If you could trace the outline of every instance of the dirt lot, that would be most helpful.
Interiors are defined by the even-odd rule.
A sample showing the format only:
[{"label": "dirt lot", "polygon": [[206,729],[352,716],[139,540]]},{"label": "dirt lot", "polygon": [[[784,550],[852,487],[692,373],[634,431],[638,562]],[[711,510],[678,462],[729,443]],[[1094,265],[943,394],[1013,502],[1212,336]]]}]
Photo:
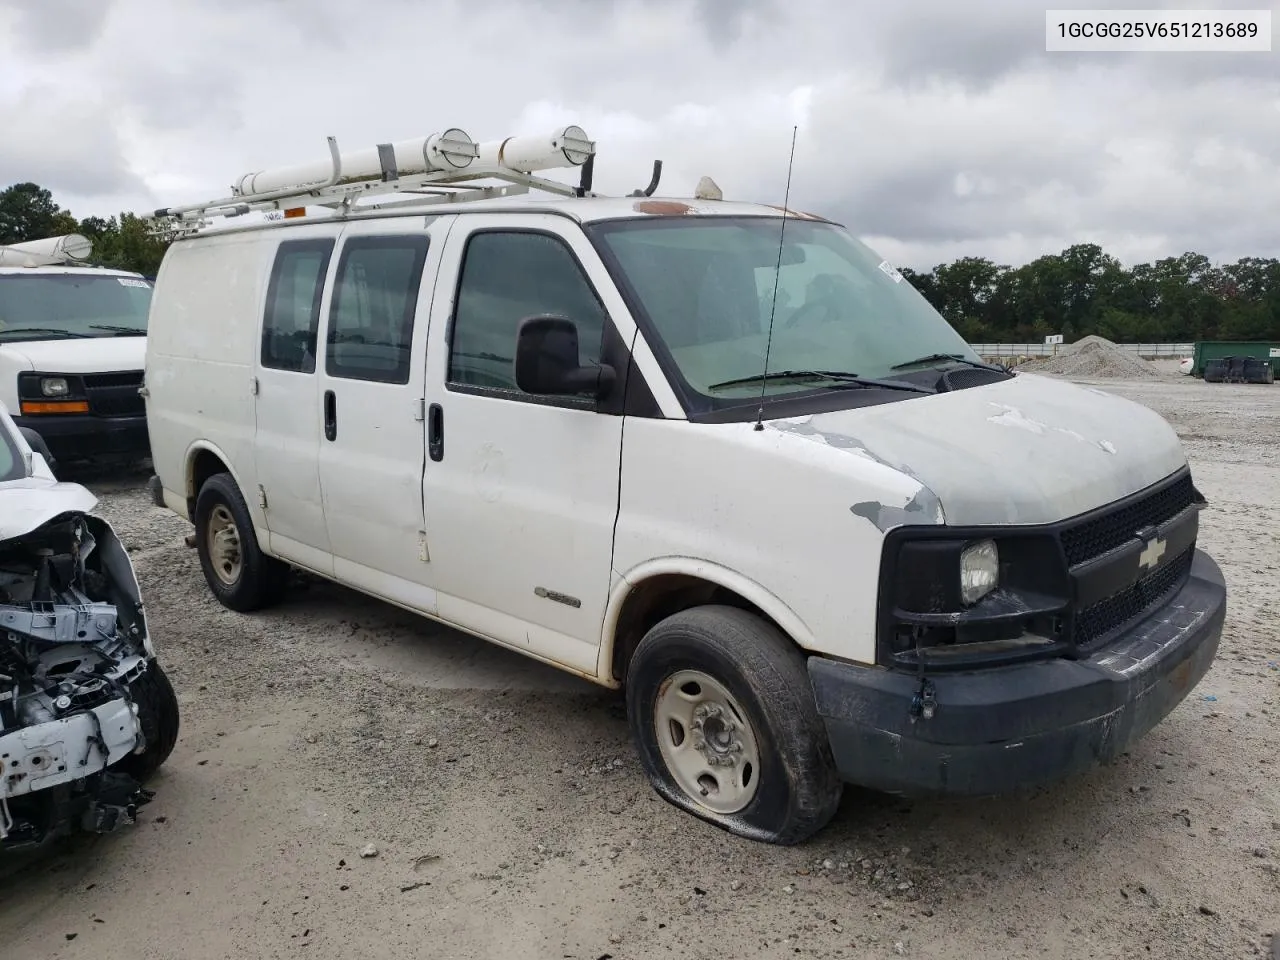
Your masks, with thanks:
[{"label": "dirt lot", "polygon": [[1030,795],[969,802],[907,803],[850,790],[835,822],[808,845],[787,851],[737,840],[676,811],[651,793],[632,755],[620,697],[336,587],[312,586],[269,614],[244,617],[217,607],[204,586],[183,522],[149,505],[140,476],[93,483],[106,513],[134,549],[156,638],[183,702],[184,733],[135,829],[78,842],[49,861],[0,882],[0,955],[6,960],[58,958],[406,958],[872,957],[1229,958],[1269,954],[1280,923],[1280,670],[1280,388],[1209,385],[1170,375],[1167,381],[1097,383],[1154,407],[1178,427],[1210,506],[1203,520],[1202,543],[1221,561],[1231,590],[1227,632],[1214,670],[1174,714],[1115,766]]}]

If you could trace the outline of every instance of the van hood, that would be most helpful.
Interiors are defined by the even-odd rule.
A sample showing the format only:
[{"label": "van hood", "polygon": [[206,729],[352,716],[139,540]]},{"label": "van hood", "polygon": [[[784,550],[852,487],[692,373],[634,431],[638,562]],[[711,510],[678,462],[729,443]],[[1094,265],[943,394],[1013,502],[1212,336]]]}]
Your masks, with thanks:
[{"label": "van hood", "polygon": [[41,372],[70,374],[143,370],[147,340],[145,336],[122,336],[34,341],[11,342],[0,345],[0,351],[15,359],[26,369]]},{"label": "van hood", "polygon": [[851,510],[884,530],[904,524],[1019,525],[1057,522],[1126,497],[1169,476],[1187,463],[1175,430],[1161,417],[1142,405],[1096,389],[1033,375],[1022,374],[995,384],[866,407],[770,421],[769,427],[884,464],[920,482],[922,489],[907,503],[851,503]]}]

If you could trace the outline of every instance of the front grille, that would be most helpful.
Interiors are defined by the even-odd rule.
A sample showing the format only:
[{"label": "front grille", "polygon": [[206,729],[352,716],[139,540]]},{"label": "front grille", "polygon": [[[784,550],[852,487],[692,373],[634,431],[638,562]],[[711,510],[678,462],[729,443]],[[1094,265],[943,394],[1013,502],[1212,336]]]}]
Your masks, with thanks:
[{"label": "front grille", "polygon": [[83,380],[91,414],[107,417],[141,416],[145,414],[145,402],[138,392],[143,382],[143,371],[128,371],[84,375]]},{"label": "front grille", "polygon": [[1196,497],[1191,474],[1185,474],[1177,480],[1144,497],[1120,507],[1112,512],[1086,520],[1061,532],[1061,541],[1069,567],[1074,566],[1102,555],[1132,540],[1139,530],[1164,523],[1192,505]]},{"label": "front grille", "polygon": [[1076,616],[1073,639],[1076,647],[1086,653],[1106,639],[1115,631],[1125,626],[1164,601],[1184,584],[1190,573],[1195,549],[1193,545],[1155,571],[1126,589],[1079,612]]},{"label": "front grille", "polygon": [[143,371],[131,371],[85,374],[83,379],[87,389],[118,387],[132,387],[137,388],[142,386],[144,377]]}]

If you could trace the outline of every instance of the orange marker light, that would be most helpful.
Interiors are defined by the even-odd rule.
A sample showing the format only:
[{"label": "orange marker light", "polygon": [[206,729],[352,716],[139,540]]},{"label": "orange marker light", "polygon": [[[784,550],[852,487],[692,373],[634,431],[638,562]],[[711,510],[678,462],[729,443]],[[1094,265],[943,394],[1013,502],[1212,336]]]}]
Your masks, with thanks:
[{"label": "orange marker light", "polygon": [[305,216],[305,208],[287,208],[284,212],[284,218],[297,218]]},{"label": "orange marker light", "polygon": [[22,415],[37,415],[89,413],[89,403],[85,400],[45,401],[29,401],[23,400],[20,404],[20,411]]}]

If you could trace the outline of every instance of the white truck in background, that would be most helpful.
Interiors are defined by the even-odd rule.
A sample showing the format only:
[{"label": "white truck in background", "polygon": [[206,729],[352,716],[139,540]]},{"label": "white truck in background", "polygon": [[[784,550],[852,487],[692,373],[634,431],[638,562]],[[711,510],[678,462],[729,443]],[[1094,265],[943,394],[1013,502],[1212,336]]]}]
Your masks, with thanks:
[{"label": "white truck in background", "polygon": [[153,284],[139,273],[89,266],[92,242],[81,234],[68,235],[0,247],[0,400],[11,412],[17,426],[36,432],[57,462],[141,460],[150,454],[144,401],[141,396],[148,316]]}]

